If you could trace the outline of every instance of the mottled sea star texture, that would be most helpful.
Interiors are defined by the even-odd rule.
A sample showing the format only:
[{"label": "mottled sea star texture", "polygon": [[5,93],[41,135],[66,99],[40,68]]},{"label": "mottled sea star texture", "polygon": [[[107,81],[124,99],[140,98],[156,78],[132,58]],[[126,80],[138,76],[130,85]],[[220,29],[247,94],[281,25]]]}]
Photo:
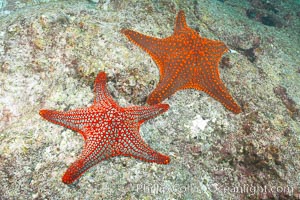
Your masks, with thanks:
[{"label": "mottled sea star texture", "polygon": [[158,104],[151,106],[134,106],[123,108],[116,103],[106,89],[106,73],[100,72],[96,77],[94,89],[95,95],[94,102],[90,107],[86,108],[71,110],[67,112],[51,110],[40,110],[40,115],[47,120],[53,123],[63,126],[79,133],[83,136],[85,143],[83,150],[80,156],[67,170],[61,180],[67,184],[71,184],[90,168],[101,161],[117,156],[130,156],[148,162],[154,162],[160,164],[167,164],[171,161],[168,156],[159,153],[150,148],[142,139],[139,134],[140,125],[146,121],[166,111],[170,107],[166,104]]}]

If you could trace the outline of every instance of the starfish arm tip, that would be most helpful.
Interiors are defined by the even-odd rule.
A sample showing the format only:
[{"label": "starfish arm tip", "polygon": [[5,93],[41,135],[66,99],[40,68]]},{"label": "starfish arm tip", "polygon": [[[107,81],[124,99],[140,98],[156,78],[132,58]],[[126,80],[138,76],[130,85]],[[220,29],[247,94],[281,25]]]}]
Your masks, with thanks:
[{"label": "starfish arm tip", "polygon": [[161,153],[158,152],[152,149],[149,149],[153,152],[149,153],[146,153],[146,156],[136,155],[129,155],[135,158],[139,159],[143,161],[153,163],[166,165],[170,163],[170,157]]},{"label": "starfish arm tip", "polygon": [[129,29],[123,28],[122,28],[120,32],[126,36],[126,37],[130,39],[130,34],[134,33],[135,32]]},{"label": "starfish arm tip", "polygon": [[44,117],[47,112],[47,110],[42,109],[39,111],[39,115],[43,117]]},{"label": "starfish arm tip", "polygon": [[170,163],[171,160],[169,156],[166,156],[166,157],[163,163],[161,164],[166,164],[166,165]]},{"label": "starfish arm tip", "polygon": [[39,115],[45,119],[51,121],[50,119],[52,118],[53,114],[58,112],[59,111],[50,110],[42,109],[39,111]]},{"label": "starfish arm tip", "polygon": [[158,164],[162,164],[166,165],[170,163],[170,157],[166,155],[160,153],[156,153],[158,154],[158,157],[154,162]]},{"label": "starfish arm tip", "polygon": [[185,15],[184,10],[180,9],[182,10],[179,10],[178,15],[184,15],[184,13]]},{"label": "starfish arm tip", "polygon": [[174,32],[176,32],[186,29],[188,27],[186,23],[185,14],[183,10],[179,10],[178,14],[177,15],[175,25]]},{"label": "starfish arm tip", "polygon": [[221,101],[221,102],[225,108],[232,112],[232,113],[237,114],[241,113],[242,111],[241,107],[233,100],[234,99],[230,97],[229,101]]},{"label": "starfish arm tip", "polygon": [[103,105],[116,105],[116,104],[112,97],[108,91],[106,87],[107,81],[107,76],[105,72],[99,72],[95,80],[94,85],[94,95],[95,93],[94,104],[95,104],[99,103]]},{"label": "starfish arm tip", "polygon": [[125,34],[128,30],[129,29],[123,28],[119,31],[123,34]]},{"label": "starfish arm tip", "polygon": [[156,161],[153,161],[158,164],[167,165],[170,163],[170,157],[166,155],[162,154],[160,155],[160,159],[159,157]]},{"label": "starfish arm tip", "polygon": [[95,86],[98,84],[104,84],[105,86],[107,78],[106,77],[106,73],[102,71],[100,72],[99,72],[95,80]]},{"label": "starfish arm tip", "polygon": [[162,109],[163,112],[165,112],[170,108],[169,104],[159,104]]},{"label": "starfish arm tip", "polygon": [[232,111],[234,114],[238,114],[242,112],[242,110],[240,106],[239,105],[235,105],[237,106],[233,108]]},{"label": "starfish arm tip", "polygon": [[74,180],[69,176],[65,174],[64,174],[62,178],[62,182],[65,184],[71,184],[76,180]]},{"label": "starfish arm tip", "polygon": [[62,182],[66,184],[71,184],[82,176],[83,173],[88,170],[91,166],[89,166],[87,167],[82,159],[78,159],[73,163],[71,165],[66,171],[63,176],[62,178]]}]

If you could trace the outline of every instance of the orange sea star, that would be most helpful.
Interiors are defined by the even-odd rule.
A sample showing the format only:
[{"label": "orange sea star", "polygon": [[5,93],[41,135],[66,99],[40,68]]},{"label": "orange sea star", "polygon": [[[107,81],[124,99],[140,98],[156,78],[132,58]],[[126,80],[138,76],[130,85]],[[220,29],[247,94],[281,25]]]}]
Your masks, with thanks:
[{"label": "orange sea star", "polygon": [[179,90],[191,88],[203,91],[205,92],[223,104],[226,108],[235,113],[240,113],[242,108],[235,102],[227,90],[219,75],[218,65],[223,54],[229,50],[224,43],[220,41],[211,40],[200,36],[197,32],[189,27],[186,23],[184,12],[180,11],[177,16],[173,35],[169,37],[161,39],[148,36],[142,34],[131,30],[125,29],[121,31],[128,39],[151,55],[158,67],[160,72],[160,79],[157,86],[147,99],[147,103],[151,105],[161,102]]},{"label": "orange sea star", "polygon": [[78,132],[84,137],[85,143],[82,153],[76,161],[70,166],[62,177],[62,181],[66,184],[71,184],[83,174],[89,168],[103,160],[116,156],[130,156],[148,162],[154,162],[160,164],[167,164],[171,161],[169,157],[153,150],[145,143],[139,134],[139,128],[141,124],[147,120],[156,116],[168,110],[169,105],[165,104],[159,104],[151,106],[135,106],[124,108],[120,107],[112,98],[106,88],[106,75],[104,72],[100,72],[96,78],[94,87],[95,97],[93,105],[87,108],[67,111],[40,110],[40,115],[47,120],[51,122],[65,127]]}]

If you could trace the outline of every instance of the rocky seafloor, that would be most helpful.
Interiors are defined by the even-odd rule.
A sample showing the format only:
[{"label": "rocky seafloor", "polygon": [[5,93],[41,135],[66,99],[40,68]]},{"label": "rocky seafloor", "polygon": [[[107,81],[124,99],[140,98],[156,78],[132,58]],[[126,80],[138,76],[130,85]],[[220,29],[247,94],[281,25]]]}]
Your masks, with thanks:
[{"label": "rocky seafloor", "polygon": [[[27,1],[1,1],[0,41],[0,199],[300,199],[300,35],[300,1],[217,0],[165,1],[147,0],[114,1]],[[165,113],[143,124],[140,132],[145,141],[154,149],[171,157],[170,165],[157,165],[126,157],[117,157],[104,161],[87,171],[74,186],[67,186],[61,182],[61,176],[80,153],[84,142],[78,133],[43,120],[38,113],[41,108],[67,110],[91,105],[93,101],[93,82],[99,70],[108,73],[108,89],[118,103],[123,106],[144,105],[148,94],[154,89],[159,79],[158,68],[148,54],[130,42],[119,32],[123,28],[130,28],[148,35],[162,38],[172,35],[176,15],[179,9],[185,10],[187,23],[204,37],[223,41],[236,52],[224,55],[219,67],[221,76],[231,94],[244,111],[236,115],[227,110],[218,102],[203,92],[192,90],[180,91],[163,102],[170,104],[170,109]]]}]

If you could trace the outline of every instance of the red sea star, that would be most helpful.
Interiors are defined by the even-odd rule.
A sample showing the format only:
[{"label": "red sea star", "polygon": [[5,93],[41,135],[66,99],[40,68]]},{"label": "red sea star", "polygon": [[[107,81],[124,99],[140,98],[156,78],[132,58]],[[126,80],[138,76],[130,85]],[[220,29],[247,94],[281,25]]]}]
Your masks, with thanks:
[{"label": "red sea star", "polygon": [[218,66],[223,53],[228,51],[228,49],[224,43],[220,41],[211,40],[200,36],[197,32],[189,27],[186,23],[184,12],[180,11],[177,16],[173,35],[169,37],[161,39],[148,36],[142,34],[131,30],[125,29],[121,31],[128,39],[148,53],[149,53],[156,63],[160,72],[160,80],[157,86],[147,99],[147,103],[151,105],[161,102],[179,90],[192,88],[206,92],[208,94],[223,104],[228,109],[236,114],[241,112],[241,108],[233,99],[227,90],[219,75]]},{"label": "red sea star", "polygon": [[148,162],[154,162],[160,164],[167,164],[171,161],[169,157],[153,150],[145,143],[139,134],[139,128],[141,124],[147,120],[156,116],[168,110],[169,105],[165,104],[159,104],[151,106],[135,106],[124,108],[120,107],[112,98],[106,88],[106,75],[104,72],[100,72],[96,78],[94,87],[95,97],[93,105],[87,108],[67,111],[40,110],[40,115],[47,120],[51,122],[65,127],[78,132],[85,138],[85,144],[82,152],[78,159],[69,167],[62,178],[62,181],[66,184],[71,184],[83,174],[87,170],[101,161],[116,156],[130,156]]}]

